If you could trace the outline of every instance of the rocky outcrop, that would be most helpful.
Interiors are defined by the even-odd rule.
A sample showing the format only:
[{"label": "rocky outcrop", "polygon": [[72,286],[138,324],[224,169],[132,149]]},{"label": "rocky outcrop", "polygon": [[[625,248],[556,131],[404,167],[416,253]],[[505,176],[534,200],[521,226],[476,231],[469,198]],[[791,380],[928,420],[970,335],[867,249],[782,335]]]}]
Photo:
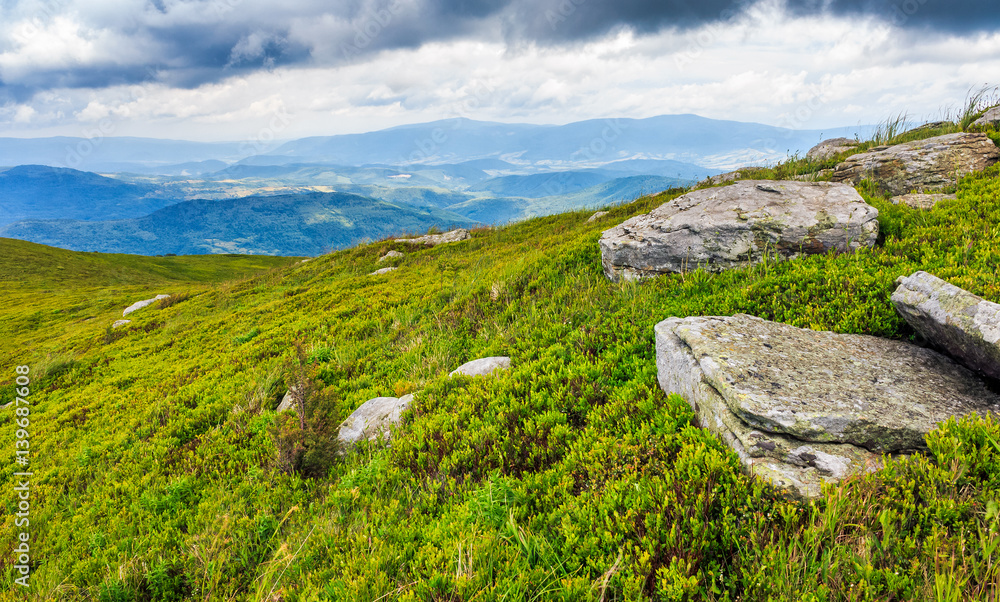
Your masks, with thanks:
[{"label": "rocky outcrop", "polygon": [[1000,160],[1000,149],[983,133],[955,133],[876,149],[872,151],[851,156],[837,166],[832,176],[832,181],[856,184],[866,177],[876,181],[893,195],[900,195],[912,192],[933,192],[956,184],[958,177],[983,170]]},{"label": "rocky outcrop", "polygon": [[593,214],[587,221],[587,223],[591,223],[600,219],[607,215],[609,213],[606,211],[598,211]]},{"label": "rocky outcrop", "polygon": [[378,262],[383,262],[391,259],[404,257],[403,253],[397,251],[391,250],[383,256],[378,259]]},{"label": "rocky outcrop", "polygon": [[910,325],[934,345],[966,366],[995,379],[1000,379],[1000,305],[986,300],[923,271],[919,271],[908,277],[902,277],[897,280],[898,287],[891,297],[892,302],[898,311]]},{"label": "rocky outcrop", "polygon": [[395,239],[396,242],[424,245],[430,247],[440,244],[462,241],[471,238],[469,231],[465,229],[457,229],[441,234],[427,235],[414,238],[403,238]]},{"label": "rocky outcrop", "polygon": [[398,267],[385,267],[387,268],[382,268],[375,271],[370,274],[371,276],[382,275],[395,271]]},{"label": "rocky outcrop", "polygon": [[729,317],[670,318],[655,326],[658,381],[664,392],[682,394],[692,406],[702,426],[720,435],[750,470],[797,496],[818,497],[823,482],[831,482],[878,467],[882,453],[904,453],[924,447],[924,435],[952,415],[1000,413],[1000,397],[990,392],[976,376],[937,352],[901,342],[860,335],[847,335],[801,329],[744,315]]},{"label": "rocky outcrop", "polygon": [[1000,128],[1000,106],[996,106],[988,110],[979,118],[971,124],[972,126],[983,127],[989,127]]},{"label": "rocky outcrop", "polygon": [[696,187],[717,185],[750,177],[753,171],[764,169],[763,167],[758,167],[754,166],[740,168],[736,170],[711,176],[697,183]]},{"label": "rocky outcrop", "polygon": [[338,432],[338,440],[345,444],[352,445],[363,440],[374,440],[380,437],[385,441],[391,438],[392,428],[399,424],[402,412],[408,408],[413,399],[413,395],[407,395],[400,398],[390,397],[378,397],[365,402],[346,419],[340,424]]},{"label": "rocky outcrop", "polygon": [[468,362],[464,364],[449,374],[450,378],[456,375],[477,376],[486,376],[497,370],[506,370],[510,368],[511,362],[511,358],[504,356],[498,356],[479,359]]},{"label": "rocky outcrop", "polygon": [[121,327],[125,326],[131,323],[131,320],[127,320],[123,319],[122,320],[118,320],[113,323],[112,325],[112,329],[117,329]]},{"label": "rocky outcrop", "polygon": [[822,141],[807,152],[806,158],[816,161],[823,161],[831,158],[839,154],[855,149],[860,143],[856,140],[845,138],[835,138]]},{"label": "rocky outcrop", "polygon": [[702,268],[719,271],[758,262],[768,255],[786,258],[835,250],[845,252],[875,245],[878,233],[878,211],[865,203],[854,188],[844,184],[746,180],[729,186],[695,190],[666,203],[647,214],[634,217],[603,233],[600,243],[605,274],[612,280],[644,278],[670,272],[683,272]]},{"label": "rocky outcrop", "polygon": [[169,298],[170,295],[161,294],[151,299],[143,300],[132,304],[123,311],[123,317],[133,312],[148,306],[162,299]]},{"label": "rocky outcrop", "polygon": [[895,196],[890,199],[893,204],[903,204],[914,208],[927,210],[932,208],[939,202],[943,200],[956,200],[958,195],[952,194],[930,194],[915,193],[903,195]]}]

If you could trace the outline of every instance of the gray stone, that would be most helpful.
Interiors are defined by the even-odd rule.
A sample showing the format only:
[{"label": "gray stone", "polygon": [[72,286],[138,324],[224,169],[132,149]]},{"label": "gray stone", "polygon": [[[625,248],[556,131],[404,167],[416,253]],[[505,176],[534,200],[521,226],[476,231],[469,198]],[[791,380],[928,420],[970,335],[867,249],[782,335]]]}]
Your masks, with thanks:
[{"label": "gray stone", "polygon": [[377,275],[383,275],[395,271],[398,267],[385,267],[387,268],[382,268],[375,271],[368,275],[374,276]]},{"label": "gray stone", "polygon": [[1000,411],[1000,398],[987,390],[983,383],[967,370],[935,352],[909,344],[860,335],[845,335],[805,330],[744,315],[729,317],[671,318],[655,325],[658,380],[663,391],[681,395],[694,407],[700,425],[721,436],[749,469],[796,496],[817,497],[823,484],[879,467],[882,452],[904,453],[925,447],[923,436],[948,416]]},{"label": "gray stone", "polygon": [[121,319],[123,320],[118,320],[113,323],[112,326],[113,329],[117,329],[121,327],[125,326],[131,323],[131,320],[127,320]]},{"label": "gray stone", "polygon": [[897,310],[911,326],[932,343],[966,366],[995,379],[1000,379],[1000,305],[986,300],[923,271],[919,271],[908,277],[900,277],[897,281],[898,287],[890,298]]},{"label": "gray stone", "polygon": [[881,185],[893,195],[900,195],[912,192],[934,192],[957,183],[957,177],[983,170],[1000,160],[1000,150],[984,133],[955,133],[876,149],[849,157],[837,166],[832,176],[832,181],[856,184],[868,177]]},{"label": "gray stone", "polygon": [[290,410],[297,413],[297,405],[293,397],[293,390],[288,390],[277,407],[275,411],[279,413],[285,411]]},{"label": "gray stone", "polygon": [[822,141],[807,152],[806,158],[816,161],[823,161],[831,158],[839,154],[855,149],[860,143],[856,140],[845,138],[835,138]]},{"label": "gray stone", "polygon": [[593,214],[587,221],[589,223],[596,221],[602,218],[609,213],[606,211],[598,211]]},{"label": "gray stone", "polygon": [[399,424],[402,412],[406,410],[409,406],[413,399],[413,395],[407,395],[400,398],[390,397],[377,397],[366,402],[341,423],[338,433],[338,439],[345,444],[351,445],[363,440],[374,440],[380,437],[387,441],[391,438],[392,428]]},{"label": "gray stone", "polygon": [[848,252],[875,245],[878,233],[878,211],[865,203],[854,188],[844,184],[746,180],[724,187],[695,190],[666,203],[647,214],[634,217],[603,233],[600,243],[605,274],[614,281],[624,278],[630,280],[672,272],[692,271],[700,267],[712,271],[742,267],[769,257],[792,258],[802,255],[824,253],[833,250]]},{"label": "gray stone", "polygon": [[971,124],[972,126],[987,127],[992,126],[996,128],[1000,128],[1000,106],[996,106],[988,110],[978,119]]},{"label": "gray stone", "polygon": [[699,182],[695,187],[709,186],[721,184],[745,178],[751,177],[751,173],[755,170],[761,170],[765,168],[753,166],[751,167],[743,167],[736,170],[711,176]]},{"label": "gray stone", "polygon": [[928,210],[932,208],[939,202],[943,200],[956,200],[958,195],[952,194],[945,194],[935,193],[929,194],[914,193],[896,196],[890,199],[893,204],[903,204],[915,208]]},{"label": "gray stone", "polygon": [[472,237],[467,229],[457,229],[442,234],[428,235],[412,238],[403,238],[395,239],[396,242],[400,242],[412,244],[419,244],[427,246],[434,246],[441,244],[462,241]]},{"label": "gray stone", "polygon": [[490,374],[496,370],[506,370],[510,368],[511,362],[511,358],[504,356],[499,356],[495,357],[489,357],[475,360],[465,363],[448,375],[453,376],[460,374],[470,376],[485,376]]},{"label": "gray stone", "polygon": [[397,251],[391,250],[385,254],[385,255],[378,259],[378,262],[383,262],[395,258],[400,258],[405,257],[403,253]]},{"label": "gray stone", "polygon": [[170,297],[170,295],[161,294],[151,299],[143,300],[132,304],[123,311],[123,317],[133,312],[148,306],[156,302],[156,301]]}]

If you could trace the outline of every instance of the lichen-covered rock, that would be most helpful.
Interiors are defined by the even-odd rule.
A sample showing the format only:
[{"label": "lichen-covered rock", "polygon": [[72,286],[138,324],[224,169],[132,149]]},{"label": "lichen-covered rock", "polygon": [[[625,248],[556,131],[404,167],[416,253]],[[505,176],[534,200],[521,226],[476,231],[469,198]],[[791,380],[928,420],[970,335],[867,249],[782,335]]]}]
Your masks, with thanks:
[{"label": "lichen-covered rock", "polygon": [[390,397],[378,397],[370,400],[363,404],[341,423],[338,432],[338,439],[345,444],[351,445],[363,440],[374,440],[381,437],[385,440],[390,440],[393,426],[398,425],[401,419],[401,415],[413,400],[413,395],[407,395],[400,398]]},{"label": "lichen-covered rock", "polygon": [[441,244],[462,241],[472,237],[467,229],[457,229],[442,234],[428,235],[412,238],[403,238],[395,239],[396,242],[400,242],[412,244],[419,244],[427,246],[434,246]]},{"label": "lichen-covered rock", "polygon": [[378,259],[378,262],[383,262],[391,259],[404,257],[404,254],[397,251],[391,250],[383,256]]},{"label": "lichen-covered rock", "polygon": [[940,193],[932,194],[913,193],[903,195],[895,196],[890,199],[893,204],[902,204],[919,209],[931,209],[939,202],[943,200],[953,200],[957,199],[957,195],[953,194],[942,194]]},{"label": "lichen-covered rock", "polygon": [[835,138],[822,141],[807,152],[806,158],[816,161],[822,161],[830,158],[836,155],[856,148],[860,143],[856,140],[845,138]]},{"label": "lichen-covered rock", "polygon": [[471,361],[464,364],[450,373],[449,376],[453,376],[461,374],[468,376],[485,376],[490,374],[496,370],[506,370],[510,368],[511,362],[511,358],[504,356],[482,358]]},{"label": "lichen-covered rock", "polygon": [[869,178],[877,182],[895,196],[913,192],[933,192],[957,184],[957,177],[984,170],[1000,160],[1000,149],[983,133],[955,133],[876,149],[872,151],[851,156],[837,166],[832,176],[832,181],[856,184],[863,179]]},{"label": "lichen-covered rock", "polygon": [[758,262],[768,256],[786,258],[835,250],[845,252],[875,245],[878,233],[878,211],[865,203],[853,187],[844,184],[746,180],[724,187],[695,190],[666,203],[647,214],[634,217],[603,233],[600,243],[605,274],[614,281],[624,278],[630,280],[672,272],[692,271],[698,268],[719,271]]},{"label": "lichen-covered rock", "polygon": [[994,127],[1000,127],[1000,106],[996,106],[988,110],[978,119],[971,124],[972,126],[985,127],[993,126]]},{"label": "lichen-covered rock", "polygon": [[994,379],[1000,379],[1000,305],[986,300],[923,271],[919,271],[908,277],[900,277],[897,281],[898,287],[890,298],[897,310],[911,326],[937,347],[943,350],[963,364]]},{"label": "lichen-covered rock", "polygon": [[1000,411],[1000,397],[990,392],[973,374],[940,354],[909,344],[872,337],[805,330],[744,315],[729,317],[672,318],[655,325],[658,380],[663,391],[683,395],[695,410],[701,425],[720,435],[750,469],[797,496],[816,497],[824,483],[879,467],[881,453],[903,453],[924,447],[924,435],[950,416]]},{"label": "lichen-covered rock", "polygon": [[391,266],[393,267],[388,267],[379,269],[368,275],[374,276],[379,275],[383,275],[391,272],[397,270],[397,267]]},{"label": "lichen-covered rock", "polygon": [[162,299],[169,298],[171,295],[161,294],[153,298],[140,301],[132,304],[123,311],[123,317],[133,312],[148,306]]}]

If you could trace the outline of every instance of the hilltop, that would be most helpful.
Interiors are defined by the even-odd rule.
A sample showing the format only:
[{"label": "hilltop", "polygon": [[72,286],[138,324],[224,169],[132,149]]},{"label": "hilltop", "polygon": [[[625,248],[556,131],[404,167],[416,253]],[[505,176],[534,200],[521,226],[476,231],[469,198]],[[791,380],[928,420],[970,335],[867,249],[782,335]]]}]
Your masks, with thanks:
[{"label": "hilltop", "polygon": [[[896,204],[871,180],[856,185],[864,201],[879,211],[880,240],[872,250],[814,255],[713,273],[699,269],[638,282],[610,282],[603,273],[598,240],[604,230],[680,196],[688,189],[673,188],[610,208],[597,220],[586,210],[535,218],[504,227],[474,229],[469,240],[425,248],[386,238],[306,260],[223,257],[141,258],[82,254],[4,240],[2,292],[15,301],[0,308],[5,364],[31,366],[33,549],[32,589],[39,600],[470,600],[474,599],[657,600],[979,600],[996,594],[1000,571],[994,560],[1000,541],[1000,424],[990,419],[947,423],[927,437],[929,450],[827,488],[815,503],[790,500],[741,468],[737,454],[699,425],[684,398],[664,395],[656,380],[652,325],[668,317],[747,314],[810,329],[913,341],[914,333],[889,302],[897,278],[924,269],[989,300],[999,301],[1000,164],[958,181],[955,197],[926,210]],[[416,397],[388,447],[367,441],[345,452],[329,444],[339,422],[370,398],[411,394]],[[874,142],[824,160],[798,159],[733,177],[818,179],[846,156],[878,146]],[[510,356],[512,369],[489,378],[447,377],[461,363],[486,356]],[[309,391],[302,420],[274,409],[294,383]],[[128,304],[158,294],[171,298],[131,314],[127,327],[109,328]],[[12,513],[0,526],[0,548],[8,559],[15,545]],[[12,442],[16,426],[9,412],[0,417],[0,437]],[[13,569],[5,564],[1,598],[14,600]],[[52,282],[58,265],[95,274]],[[13,509],[12,477],[5,472],[0,500]],[[3,399],[14,399],[14,374],[0,375]],[[101,275],[121,269],[121,282]]]}]

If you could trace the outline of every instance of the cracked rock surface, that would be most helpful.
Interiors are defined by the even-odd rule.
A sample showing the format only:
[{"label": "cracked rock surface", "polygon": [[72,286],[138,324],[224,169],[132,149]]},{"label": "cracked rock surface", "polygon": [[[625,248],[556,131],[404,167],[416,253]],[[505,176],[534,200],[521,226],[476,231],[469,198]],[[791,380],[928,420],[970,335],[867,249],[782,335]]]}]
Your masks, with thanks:
[{"label": "cracked rock surface", "polygon": [[977,413],[1000,413],[1000,397],[990,391],[976,375],[936,352],[906,343],[868,336],[806,330],[745,315],[727,317],[670,318],[655,326],[658,381],[664,392],[681,394],[692,405],[702,426],[720,435],[748,468],[798,497],[817,497],[823,484],[879,467],[882,453],[905,453],[925,448],[924,435],[949,417]]},{"label": "cracked rock surface", "polygon": [[994,379],[1000,379],[1000,305],[986,300],[923,271],[918,271],[910,276],[897,279],[898,287],[890,299],[897,310],[910,325],[934,345],[963,364]]},{"label": "cracked rock surface", "polygon": [[855,189],[849,185],[820,182],[745,180],[727,186],[692,191],[664,204],[647,214],[634,217],[604,232],[600,240],[604,272],[612,280],[645,278],[669,272],[692,271],[700,267],[714,272],[762,261],[766,257],[793,258],[800,255],[823,253],[833,250],[848,252],[875,245],[878,234],[878,211],[864,202]]},{"label": "cracked rock surface", "polygon": [[837,166],[832,176],[832,181],[856,184],[864,179],[869,178],[879,183],[893,195],[902,195],[914,192],[934,192],[957,184],[957,177],[984,170],[1000,160],[1000,150],[984,133],[954,133],[886,147],[879,147],[872,151],[851,156]]}]

